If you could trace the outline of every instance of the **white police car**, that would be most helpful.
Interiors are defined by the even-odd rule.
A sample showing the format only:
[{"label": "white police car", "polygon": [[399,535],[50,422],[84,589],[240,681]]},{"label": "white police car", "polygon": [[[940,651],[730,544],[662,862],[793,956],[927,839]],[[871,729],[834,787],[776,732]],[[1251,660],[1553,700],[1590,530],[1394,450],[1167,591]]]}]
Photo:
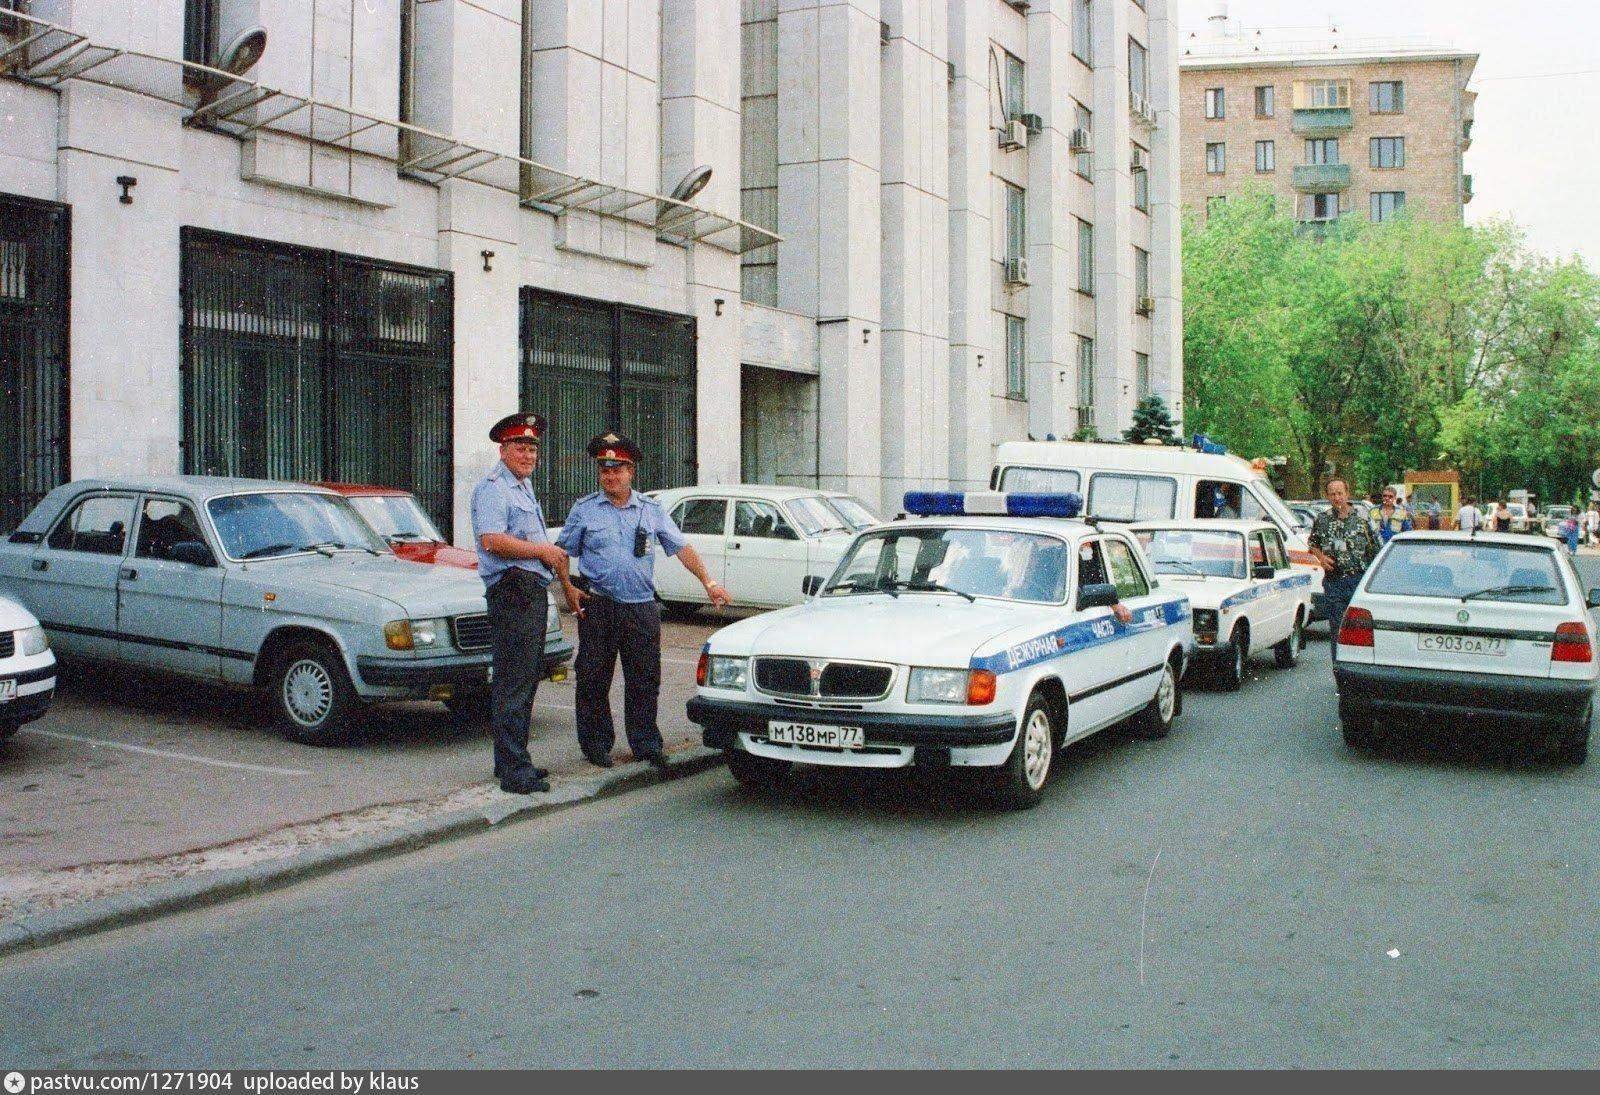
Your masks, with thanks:
[{"label": "white police car", "polygon": [[1205,660],[1228,691],[1240,688],[1250,656],[1271,649],[1279,668],[1294,668],[1304,647],[1304,629],[1311,618],[1313,579],[1310,569],[1292,564],[1279,530],[1268,522],[1239,520],[1186,520],[1143,522],[1130,526],[1162,582],[1186,595],[1191,602],[1196,655]]},{"label": "white police car", "polygon": [[904,500],[910,517],[857,534],[831,578],[806,581],[814,598],[798,606],[738,622],[713,634],[702,653],[688,718],[702,726],[707,745],[725,750],[732,775],[747,786],[777,782],[792,763],[872,768],[926,765],[990,769],[998,796],[1014,807],[1038,802],[1060,746],[1132,716],[1142,737],[1163,737],[1179,710],[1181,680],[1191,640],[1189,603],[1180,591],[1160,586],[1130,532],[1075,519],[1082,505],[1078,495],[911,492]]}]

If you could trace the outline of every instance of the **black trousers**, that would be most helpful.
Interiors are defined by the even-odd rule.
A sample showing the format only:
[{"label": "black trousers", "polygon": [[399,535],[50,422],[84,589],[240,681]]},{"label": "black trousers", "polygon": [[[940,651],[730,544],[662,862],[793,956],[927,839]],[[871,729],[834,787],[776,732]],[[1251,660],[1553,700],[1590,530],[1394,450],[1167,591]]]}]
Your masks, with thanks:
[{"label": "black trousers", "polygon": [[525,775],[533,766],[528,747],[532,704],[542,675],[542,660],[547,626],[548,594],[544,585],[528,571],[514,568],[504,573],[487,591],[488,616],[492,637],[491,723],[494,735],[494,770],[497,779],[512,779]]},{"label": "black trousers", "polygon": [[660,612],[656,602],[622,603],[591,593],[579,624],[579,645],[576,657],[576,721],[579,744],[587,754],[608,754],[616,743],[609,694],[615,664],[620,657],[624,683],[624,722],[629,745],[636,757],[661,750],[664,743],[657,724],[657,707],[660,684]]}]

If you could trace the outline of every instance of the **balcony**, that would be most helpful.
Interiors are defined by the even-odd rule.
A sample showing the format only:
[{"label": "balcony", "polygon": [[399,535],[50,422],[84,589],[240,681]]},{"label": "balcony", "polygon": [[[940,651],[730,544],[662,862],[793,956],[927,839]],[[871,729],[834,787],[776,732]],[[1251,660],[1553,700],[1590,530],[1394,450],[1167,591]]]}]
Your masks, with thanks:
[{"label": "balcony", "polygon": [[1330,193],[1343,191],[1349,188],[1351,181],[1351,169],[1348,163],[1326,164],[1294,165],[1292,173],[1292,182],[1295,189],[1305,193]]},{"label": "balcony", "polygon": [[1315,108],[1297,108],[1293,110],[1292,129],[1293,133],[1309,136],[1334,136],[1350,131],[1353,127],[1353,111],[1348,107],[1319,107]]},{"label": "balcony", "polygon": [[1463,121],[1462,127],[1461,148],[1465,150],[1471,147],[1474,119],[1468,118]]}]

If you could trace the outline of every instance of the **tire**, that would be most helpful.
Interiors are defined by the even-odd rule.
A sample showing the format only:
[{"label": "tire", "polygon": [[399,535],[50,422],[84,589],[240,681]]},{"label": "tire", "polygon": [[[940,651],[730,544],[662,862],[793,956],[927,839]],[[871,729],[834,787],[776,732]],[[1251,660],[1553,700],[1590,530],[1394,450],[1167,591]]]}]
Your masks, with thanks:
[{"label": "tire", "polygon": [[1305,646],[1305,623],[1303,615],[1297,609],[1292,634],[1273,647],[1276,666],[1280,669],[1290,669],[1297,666]]},{"label": "tire", "polygon": [[784,781],[791,768],[791,762],[756,756],[738,749],[727,749],[724,754],[729,772],[738,783],[751,790],[766,791],[774,789]]},{"label": "tire", "polygon": [[1216,669],[1217,680],[1222,689],[1230,692],[1239,690],[1244,680],[1248,658],[1247,633],[1242,626],[1236,626],[1230,637],[1228,650],[1224,657],[1219,660]]},{"label": "tire", "polygon": [[1023,716],[1016,743],[1005,763],[995,771],[993,778],[995,797],[1001,805],[1011,809],[1028,809],[1037,805],[1042,798],[1053,762],[1058,731],[1050,703],[1043,695],[1036,693],[1031,697]]},{"label": "tire", "polygon": [[359,703],[341,657],[328,645],[312,642],[296,642],[283,652],[274,669],[269,684],[279,730],[287,739],[301,744],[322,746],[340,744],[347,735],[352,717]]},{"label": "tire", "polygon": [[461,723],[469,725],[482,725],[489,721],[492,707],[490,690],[486,688],[471,687],[458,690],[454,696],[444,701],[444,705],[454,719]]},{"label": "tire", "polygon": [[1181,709],[1181,685],[1176,664],[1170,660],[1162,667],[1162,675],[1155,695],[1147,706],[1134,716],[1131,726],[1136,737],[1145,740],[1158,740],[1167,736],[1177,715]]},{"label": "tire", "polygon": [[1573,736],[1558,749],[1557,757],[1563,763],[1575,766],[1583,765],[1587,759],[1590,730],[1590,723],[1593,712],[1593,701],[1586,707],[1582,716],[1574,728]]}]

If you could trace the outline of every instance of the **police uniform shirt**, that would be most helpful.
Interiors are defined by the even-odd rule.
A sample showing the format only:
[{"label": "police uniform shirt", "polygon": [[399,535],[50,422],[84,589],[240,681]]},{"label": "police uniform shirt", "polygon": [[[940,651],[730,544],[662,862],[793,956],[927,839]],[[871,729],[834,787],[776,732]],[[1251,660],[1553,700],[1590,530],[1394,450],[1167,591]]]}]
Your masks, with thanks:
[{"label": "police uniform shirt", "polygon": [[[655,599],[653,573],[657,541],[669,556],[677,554],[686,543],[685,537],[659,503],[634,491],[624,506],[613,505],[602,491],[586,495],[574,503],[557,543],[577,561],[577,567],[595,592],[621,603],[641,603]],[[634,548],[637,529],[645,531],[645,555],[636,557]]]},{"label": "police uniform shirt", "polygon": [[474,543],[479,562],[479,574],[488,588],[509,569],[516,568],[531,571],[544,585],[553,580],[554,574],[544,563],[534,559],[507,559],[483,549],[481,538],[485,533],[504,533],[529,542],[549,542],[549,535],[542,509],[534,494],[529,481],[518,479],[502,461],[497,461],[496,466],[474,489],[471,502],[471,514]]}]

